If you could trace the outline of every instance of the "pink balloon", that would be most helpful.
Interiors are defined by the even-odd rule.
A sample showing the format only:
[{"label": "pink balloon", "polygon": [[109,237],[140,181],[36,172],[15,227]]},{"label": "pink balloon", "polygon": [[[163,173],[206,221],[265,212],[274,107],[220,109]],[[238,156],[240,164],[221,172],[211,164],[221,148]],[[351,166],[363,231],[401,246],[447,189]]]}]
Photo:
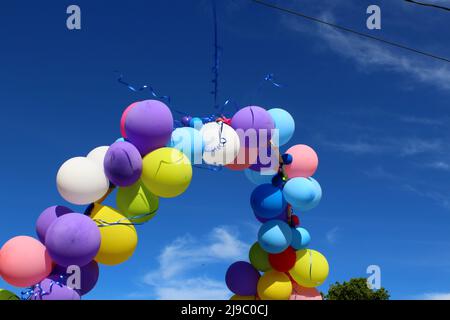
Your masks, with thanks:
[{"label": "pink balloon", "polygon": [[285,172],[289,178],[302,177],[306,178],[310,177],[314,174],[317,169],[318,165],[318,157],[315,151],[310,147],[306,145],[295,145],[285,152],[292,155],[293,159],[292,163],[284,166]]},{"label": "pink balloon", "polygon": [[122,137],[126,139],[127,137],[125,128],[125,124],[128,113],[130,112],[132,108],[136,106],[138,102],[136,102],[132,104],[125,109],[122,115],[121,120],[120,126]]},{"label": "pink balloon", "polygon": [[3,279],[8,283],[17,287],[28,287],[38,283],[48,276],[52,272],[53,263],[44,245],[36,239],[26,236],[19,236],[11,239],[4,244],[0,252],[0,268]]},{"label": "pink balloon", "polygon": [[323,300],[323,299],[319,291],[315,288],[308,288],[302,287],[296,283],[293,283],[293,290],[289,300]]}]

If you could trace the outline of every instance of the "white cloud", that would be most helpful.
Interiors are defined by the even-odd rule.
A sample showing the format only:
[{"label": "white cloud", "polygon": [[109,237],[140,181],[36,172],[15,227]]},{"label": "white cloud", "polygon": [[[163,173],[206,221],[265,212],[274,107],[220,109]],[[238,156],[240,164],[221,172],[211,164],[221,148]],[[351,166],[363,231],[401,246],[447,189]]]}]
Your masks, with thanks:
[{"label": "white cloud", "polygon": [[327,241],[331,244],[335,244],[336,243],[338,239],[338,235],[339,227],[334,227],[334,228],[330,230],[326,233],[326,237]]},{"label": "white cloud", "polygon": [[151,286],[157,299],[217,299],[222,300],[228,298],[230,294],[225,284],[224,280],[216,280],[204,275],[198,276],[192,275],[200,272],[199,269],[206,264],[229,263],[239,260],[245,259],[248,252],[249,245],[238,239],[236,234],[232,233],[228,228],[222,227],[216,227],[203,241],[199,241],[193,237],[189,235],[184,236],[177,239],[163,249],[161,254],[158,258],[159,265],[157,269],[149,272],[143,277],[143,282],[147,285]]},{"label": "white cloud", "polygon": [[[447,63],[430,59],[432,58],[419,57],[411,53],[405,53],[397,49],[391,48],[386,45],[354,35],[341,32],[333,28],[324,26],[321,26],[313,32],[322,39],[335,52],[344,57],[352,60],[366,71],[371,67],[383,68],[386,70],[404,74],[422,83],[426,83],[445,90],[450,90],[450,68]],[[281,19],[290,29],[300,32],[310,31],[309,27],[306,30],[304,24],[298,19],[294,17],[284,18]],[[333,22],[330,13],[322,15],[322,19],[328,21]]]},{"label": "white cloud", "polygon": [[423,300],[450,300],[450,293],[427,293],[419,297]]}]

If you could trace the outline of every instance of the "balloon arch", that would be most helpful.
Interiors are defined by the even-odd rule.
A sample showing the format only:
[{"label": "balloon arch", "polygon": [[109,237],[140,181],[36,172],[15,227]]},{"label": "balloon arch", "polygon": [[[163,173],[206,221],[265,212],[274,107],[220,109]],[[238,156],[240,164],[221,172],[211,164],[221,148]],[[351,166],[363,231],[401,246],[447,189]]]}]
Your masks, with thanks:
[{"label": "balloon arch", "polygon": [[[78,300],[95,287],[99,274],[98,263],[110,266],[122,263],[131,257],[137,245],[138,238],[135,226],[145,223],[155,215],[159,205],[159,198],[173,198],[184,192],[190,184],[194,167],[218,170],[225,168],[244,171],[249,180],[257,185],[251,195],[250,203],[256,217],[262,224],[258,233],[258,240],[250,249],[249,262],[239,261],[231,264],[224,279],[235,300],[290,300],[322,299],[316,288],[324,282],[329,272],[328,262],[320,252],[309,249],[310,233],[302,227],[296,213],[313,209],[321,201],[322,191],[318,182],[311,177],[318,167],[318,157],[313,149],[305,145],[294,145],[281,155],[278,149],[292,138],[295,128],[294,118],[286,111],[281,109],[266,110],[255,105],[239,109],[231,119],[221,116],[202,118],[185,116],[178,122],[174,120],[171,111],[163,102],[156,100],[135,102],[124,111],[121,121],[122,137],[110,146],[96,148],[85,157],[72,158],[62,165],[57,174],[57,187],[62,198],[75,205],[89,205],[83,214],[62,206],[52,206],[41,213],[36,224],[37,239],[26,236],[13,237],[2,246],[0,253],[0,275],[10,285],[24,289],[19,297],[6,290],[0,290],[0,300]],[[115,209],[102,204],[116,187],[117,191]],[[253,131],[257,133],[256,142],[252,145],[246,137],[237,133]]]}]

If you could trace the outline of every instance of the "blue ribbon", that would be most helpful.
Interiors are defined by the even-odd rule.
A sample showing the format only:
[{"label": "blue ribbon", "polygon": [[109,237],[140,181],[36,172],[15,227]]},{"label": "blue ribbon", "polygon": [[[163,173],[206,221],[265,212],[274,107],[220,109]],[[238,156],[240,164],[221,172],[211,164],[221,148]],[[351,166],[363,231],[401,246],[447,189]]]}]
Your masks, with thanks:
[{"label": "blue ribbon", "polygon": [[144,85],[140,87],[136,87],[127,82],[123,80],[124,76],[119,72],[115,72],[119,74],[118,82],[123,85],[124,85],[129,89],[134,92],[141,92],[148,89],[154,98],[158,99],[163,100],[170,104],[171,100],[169,96],[162,96],[158,95],[152,87],[153,86],[148,85]]}]

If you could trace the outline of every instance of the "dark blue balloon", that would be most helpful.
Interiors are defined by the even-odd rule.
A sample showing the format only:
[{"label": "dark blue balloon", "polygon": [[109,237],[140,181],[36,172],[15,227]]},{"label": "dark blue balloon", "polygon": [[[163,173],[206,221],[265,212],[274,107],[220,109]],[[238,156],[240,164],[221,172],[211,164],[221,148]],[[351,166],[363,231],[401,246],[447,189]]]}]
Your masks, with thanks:
[{"label": "dark blue balloon", "polygon": [[262,184],[255,189],[252,193],[251,198],[251,206],[255,214],[259,218],[263,218],[268,219],[273,218],[281,214],[287,208],[287,203],[280,188],[276,187],[271,184]]}]

